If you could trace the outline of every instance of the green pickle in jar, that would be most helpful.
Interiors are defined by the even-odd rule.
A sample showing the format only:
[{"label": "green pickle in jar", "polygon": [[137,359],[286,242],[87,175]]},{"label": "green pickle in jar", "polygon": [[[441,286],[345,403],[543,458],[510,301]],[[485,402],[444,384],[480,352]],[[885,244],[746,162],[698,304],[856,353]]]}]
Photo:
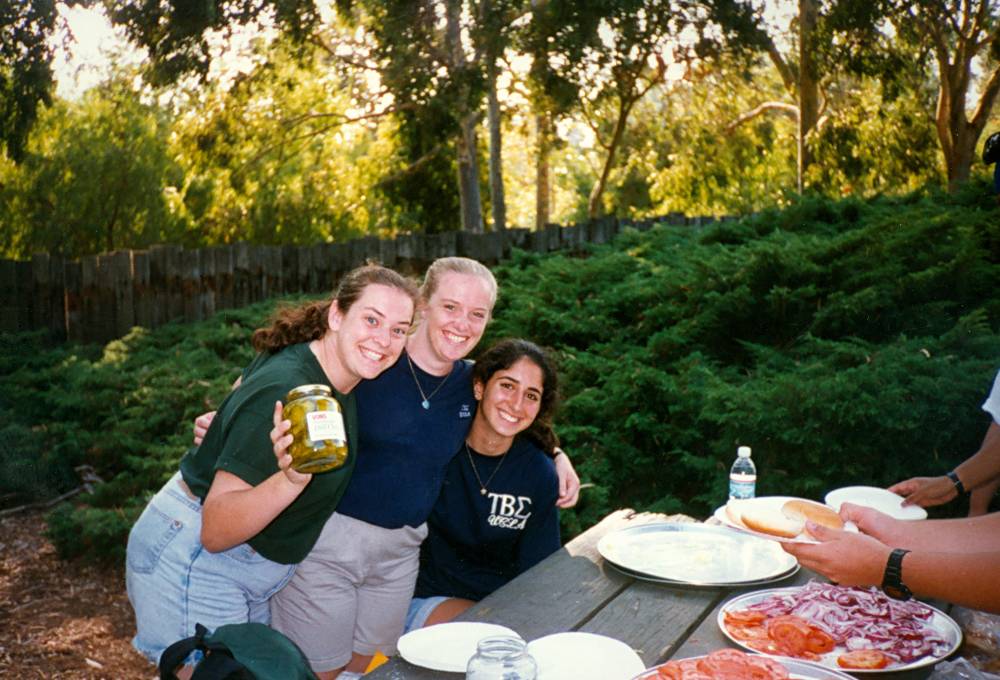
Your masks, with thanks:
[{"label": "green pickle in jar", "polygon": [[292,458],[291,468],[303,473],[318,473],[341,467],[346,461],[348,454],[346,433],[340,404],[333,398],[330,387],[318,384],[298,386],[287,393],[283,417],[291,422],[290,434],[294,437],[288,451]]}]

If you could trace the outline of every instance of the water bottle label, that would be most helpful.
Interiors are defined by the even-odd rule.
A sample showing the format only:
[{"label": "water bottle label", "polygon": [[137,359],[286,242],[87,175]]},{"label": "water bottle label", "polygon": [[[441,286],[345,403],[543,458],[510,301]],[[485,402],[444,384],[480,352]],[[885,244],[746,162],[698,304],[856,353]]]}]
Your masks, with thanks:
[{"label": "water bottle label", "polygon": [[743,499],[754,498],[755,494],[755,487],[756,475],[731,475],[729,486],[729,495],[731,499]]}]

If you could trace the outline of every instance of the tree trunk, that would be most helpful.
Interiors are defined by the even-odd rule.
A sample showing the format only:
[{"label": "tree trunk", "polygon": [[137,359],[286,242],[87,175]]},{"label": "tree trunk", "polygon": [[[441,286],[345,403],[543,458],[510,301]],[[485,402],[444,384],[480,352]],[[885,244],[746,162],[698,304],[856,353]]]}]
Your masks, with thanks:
[{"label": "tree trunk", "polygon": [[501,127],[501,114],[496,85],[497,77],[496,59],[495,55],[487,54],[487,116],[489,132],[489,175],[491,206],[494,231],[504,231],[506,227],[506,210],[503,180]]},{"label": "tree trunk", "polygon": [[[479,117],[476,111],[479,102],[472,102],[469,87],[464,85],[459,101],[460,111],[460,128],[456,143],[456,160],[457,178],[460,196],[462,230],[474,233],[484,233],[478,170],[478,141],[476,129]],[[462,4],[460,0],[448,0],[445,4],[445,44],[450,61],[449,66],[451,77],[455,78],[467,68],[461,37],[461,18]]]},{"label": "tree trunk", "polygon": [[544,229],[550,220],[550,169],[549,162],[551,150],[552,121],[550,112],[544,111],[535,115],[536,131],[536,197],[535,226],[536,230]]},{"label": "tree trunk", "polygon": [[469,114],[460,122],[461,132],[457,141],[457,172],[460,195],[462,230],[474,233],[484,233],[484,226],[481,208],[481,202],[477,154],[478,150],[477,134],[476,130],[478,119],[477,114]]},{"label": "tree trunk", "polygon": [[635,100],[628,102],[621,102],[619,108],[619,114],[611,141],[608,147],[608,154],[599,179],[591,191],[588,202],[588,215],[591,220],[601,216],[601,199],[614,164],[615,155],[622,139],[631,107]]},{"label": "tree trunk", "polygon": [[949,192],[954,192],[960,184],[968,180],[975,157],[975,148],[1000,93],[1000,66],[995,66],[981,86],[977,103],[971,117],[967,117],[967,103],[973,84],[972,64],[976,57],[1000,38],[1000,25],[988,22],[990,8],[983,1],[961,3],[961,15],[952,23],[944,19],[953,11],[950,5],[942,4],[923,14],[904,14],[901,19],[916,27],[933,45],[939,73],[939,88],[935,119],[935,126],[945,163]]},{"label": "tree trunk", "polygon": [[960,184],[969,179],[978,141],[984,130],[988,117],[1000,93],[1000,67],[996,67],[983,87],[971,120],[966,117],[966,102],[971,81],[971,63],[973,55],[968,55],[966,63],[949,63],[946,57],[939,56],[940,80],[938,102],[935,117],[935,125],[945,162],[949,192],[955,192]]},{"label": "tree trunk", "polygon": [[819,91],[814,54],[813,43],[817,19],[817,11],[815,0],[799,0],[799,23],[800,27],[799,44],[798,92],[799,106],[798,129],[798,155],[797,179],[799,194],[803,192],[805,185],[805,174],[813,159],[809,144],[809,134],[817,124],[819,109]]}]

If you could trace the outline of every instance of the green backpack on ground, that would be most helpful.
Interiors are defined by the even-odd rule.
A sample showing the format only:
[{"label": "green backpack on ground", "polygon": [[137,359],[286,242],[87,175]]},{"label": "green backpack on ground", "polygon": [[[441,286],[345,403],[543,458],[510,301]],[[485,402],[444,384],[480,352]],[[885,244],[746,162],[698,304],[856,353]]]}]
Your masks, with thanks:
[{"label": "green backpack on ground", "polygon": [[203,652],[203,657],[195,666],[191,680],[317,680],[300,649],[289,639],[279,632],[261,623],[224,624],[210,634],[204,626],[196,623],[196,635],[174,642],[161,655],[159,666],[161,680],[176,680],[175,671],[193,651],[199,650]]}]

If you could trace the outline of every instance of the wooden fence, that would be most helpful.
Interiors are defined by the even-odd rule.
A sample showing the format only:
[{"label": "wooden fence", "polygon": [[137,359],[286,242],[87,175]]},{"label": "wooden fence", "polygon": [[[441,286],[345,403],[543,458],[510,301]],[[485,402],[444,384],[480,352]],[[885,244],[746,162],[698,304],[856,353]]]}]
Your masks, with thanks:
[{"label": "wooden fence", "polygon": [[123,336],[134,326],[153,328],[175,320],[194,321],[205,319],[221,309],[237,308],[275,296],[292,293],[323,293],[331,290],[341,274],[371,259],[404,272],[419,273],[437,257],[458,255],[473,258],[492,266],[509,255],[512,247],[539,252],[577,249],[584,243],[607,243],[626,226],[644,230],[659,222],[700,226],[713,218],[689,218],[673,214],[662,218],[635,220],[606,218],[579,225],[552,225],[537,231],[517,228],[483,234],[460,232],[402,235],[390,240],[367,237],[341,243],[327,243],[310,246],[256,246],[245,243],[191,250],[176,246],[154,246],[147,250],[118,251],[71,260],[40,253],[28,261],[0,260],[0,333],[47,329],[56,338],[80,342],[104,342]]}]

